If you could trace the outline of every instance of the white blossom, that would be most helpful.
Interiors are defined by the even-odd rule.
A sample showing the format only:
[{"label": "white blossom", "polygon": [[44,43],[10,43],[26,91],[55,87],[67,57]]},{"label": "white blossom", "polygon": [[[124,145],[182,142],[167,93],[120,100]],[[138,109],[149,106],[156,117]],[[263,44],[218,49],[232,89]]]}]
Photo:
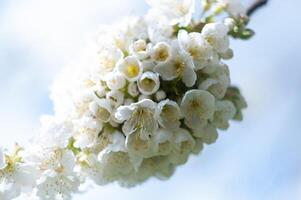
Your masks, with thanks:
[{"label": "white blossom", "polygon": [[124,87],[126,83],[126,82],[125,78],[121,75],[117,73],[109,73],[106,77],[106,83],[109,89],[114,90],[118,90]]},{"label": "white blossom", "polygon": [[41,177],[37,181],[37,193],[36,191],[37,196],[43,199],[71,199],[71,194],[77,192],[80,184],[80,180],[74,171],[75,163],[75,159],[71,152],[60,149],[52,148],[54,149],[42,149],[42,153],[47,155],[40,155],[35,161],[39,168],[41,172]]},{"label": "white blossom", "polygon": [[115,69],[117,63],[123,58],[123,54],[122,51],[117,48],[107,48],[100,51],[99,56],[99,63],[100,65],[98,69],[97,67],[97,72],[102,75],[102,76],[104,79],[106,75],[111,72]]},{"label": "white blossom", "polygon": [[139,94],[138,87],[136,82],[130,82],[128,86],[128,90],[127,91],[129,94],[130,95],[133,97],[137,97]]},{"label": "white blossom", "polygon": [[36,140],[38,140],[43,143],[47,144],[48,146],[52,146],[54,145],[63,148],[67,146],[69,138],[71,137],[72,133],[72,123],[67,123],[63,121],[61,121],[57,119],[52,116],[45,115],[40,118],[41,123],[41,127],[39,131],[39,133],[36,137]]},{"label": "white blossom", "polygon": [[141,139],[145,139],[149,138],[150,135],[154,134],[158,126],[157,122],[154,115],[155,113],[156,107],[156,103],[148,99],[145,99],[141,101],[127,106],[120,106],[117,110],[115,116],[118,120],[125,121],[125,122],[122,129],[125,134],[128,135],[132,134],[134,132],[138,132]]},{"label": "white blossom", "polygon": [[105,154],[107,154],[111,152],[125,152],[126,150],[125,143],[125,139],[124,135],[120,132],[118,131],[114,131],[113,133],[109,135],[109,139],[110,143],[107,147],[98,154],[98,160],[102,160]]},{"label": "white blossom", "polygon": [[129,50],[130,48],[130,53],[131,53],[140,59],[145,59],[149,54],[149,48],[145,40],[140,39],[136,41],[130,45]]},{"label": "white blossom", "polygon": [[160,85],[159,75],[156,73],[151,72],[147,71],[148,72],[143,73],[137,82],[138,84],[139,91],[144,95],[149,95],[153,94],[159,89]]},{"label": "white blossom", "polygon": [[232,102],[230,101],[225,100],[221,101],[217,101],[216,103],[216,107],[212,123],[213,123],[217,128],[226,130],[229,126],[229,125],[228,121],[233,118],[236,112],[236,110]]},{"label": "white blossom", "polygon": [[212,60],[213,53],[214,53],[212,48],[210,45],[203,37],[200,33],[194,32],[188,34],[186,30],[180,30],[178,34],[178,38],[179,44],[182,49],[189,54],[194,64],[194,69],[197,70],[201,69],[209,65]]},{"label": "white blossom", "polygon": [[37,177],[37,174],[34,166],[28,163],[24,163],[19,152],[21,151],[20,147],[16,146],[12,153],[4,152],[1,148],[0,155],[1,159],[0,178],[0,196],[1,200],[9,200],[14,198],[20,195],[24,191],[25,187],[29,193],[35,185],[35,181]]},{"label": "white blossom", "polygon": [[215,101],[214,96],[212,96],[209,92],[201,90],[191,90],[187,92],[186,92],[181,103],[181,111],[185,119],[185,122],[190,128],[195,129],[206,125],[207,124],[207,120],[211,118],[213,116],[215,107]]},{"label": "white blossom", "polygon": [[163,127],[167,129],[172,130],[178,128],[180,125],[180,121],[179,121],[182,117],[181,111],[177,103],[168,99],[167,100],[161,101],[158,105],[157,112],[157,116],[159,124]]},{"label": "white blossom", "polygon": [[160,90],[156,92],[155,97],[157,101],[160,101],[165,99],[167,95],[166,94],[163,90]]},{"label": "white blossom", "polygon": [[243,5],[240,0],[218,0],[218,3],[226,9],[229,14],[234,16],[245,15],[246,11],[246,9]]},{"label": "white blossom", "polygon": [[155,67],[154,71],[155,71],[160,74],[163,80],[171,81],[177,78],[180,78],[184,83],[187,87],[192,87],[195,83],[197,78],[194,69],[194,65],[191,59],[190,58],[188,53],[179,50],[178,47],[174,47],[173,57],[168,61],[164,63],[160,63]]},{"label": "white blossom", "polygon": [[104,122],[108,122],[110,119],[111,114],[112,110],[112,107],[109,100],[105,99],[99,99],[99,100],[91,102],[89,105],[89,109],[93,114],[94,115],[99,119]]},{"label": "white blossom", "polygon": [[172,132],[167,129],[159,129],[154,137],[153,142],[154,147],[154,151],[156,155],[169,155],[172,149],[173,136],[173,132]]},{"label": "white blossom", "polygon": [[121,105],[122,103],[123,105],[124,97],[124,93],[118,90],[114,90],[116,91],[111,91],[106,94],[106,98],[110,103],[112,106],[117,107]]},{"label": "white blossom", "polygon": [[230,30],[232,30],[234,27],[236,23],[234,19],[229,17],[230,18],[226,18],[224,21],[224,23],[228,28]]},{"label": "white blossom", "polygon": [[172,54],[171,47],[168,43],[164,42],[158,42],[151,50],[151,57],[154,61],[159,62],[165,62],[169,60],[171,58]]},{"label": "white blossom", "polygon": [[192,18],[192,14],[194,13],[195,5],[195,0],[147,0],[148,4],[149,3],[152,8],[151,12],[157,12],[167,17],[172,25],[178,24],[181,26],[186,26],[190,23]]},{"label": "white blossom", "polygon": [[135,81],[139,78],[142,73],[143,69],[139,60],[136,58],[132,56],[129,56],[124,59],[118,64],[118,71],[129,81]]},{"label": "white blossom", "polygon": [[97,119],[96,119],[91,115],[87,114],[80,119],[73,122],[75,131],[73,136],[76,140],[74,144],[75,147],[83,148],[90,147],[94,145],[97,138],[98,134],[102,129],[103,128],[103,124]]},{"label": "white blossom", "polygon": [[169,156],[169,160],[173,163],[178,165],[179,164],[184,164],[187,160],[189,155],[193,150],[195,145],[195,141],[191,135],[187,130],[183,129],[179,129],[173,134],[175,134],[174,139],[172,146],[172,152]]},{"label": "white blossom", "polygon": [[155,44],[161,42],[165,42],[170,41],[173,34],[173,26],[169,24],[169,20],[162,16],[158,15],[158,13],[151,12],[153,13],[149,13],[148,17],[150,22],[148,29],[148,33],[150,41]]},{"label": "white blossom", "polygon": [[227,26],[222,23],[218,22],[216,23],[212,23],[206,24],[202,30],[202,35],[207,41],[210,45],[212,45],[215,50],[219,53],[223,53],[227,51],[229,47],[229,43],[228,32],[229,31]]},{"label": "white blossom", "polygon": [[209,77],[201,83],[200,84],[198,88],[202,90],[206,90],[210,92],[212,94],[218,99],[222,99],[225,95],[228,87],[229,87],[230,84],[229,71],[228,67],[225,65],[218,65],[216,69],[213,73],[209,75]]},{"label": "white blossom", "polygon": [[216,129],[213,125],[209,124],[207,124],[207,125],[203,127],[198,129],[194,129],[192,132],[195,137],[200,138],[203,142],[207,144],[211,144],[215,142],[216,141],[218,137],[218,133]]}]

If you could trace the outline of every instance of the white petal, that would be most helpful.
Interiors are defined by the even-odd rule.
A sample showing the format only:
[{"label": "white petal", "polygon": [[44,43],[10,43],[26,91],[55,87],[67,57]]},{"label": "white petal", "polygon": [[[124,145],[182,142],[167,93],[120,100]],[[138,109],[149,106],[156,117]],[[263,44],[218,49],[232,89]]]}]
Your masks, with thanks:
[{"label": "white petal", "polygon": [[194,72],[193,68],[189,67],[185,67],[183,74],[183,75],[182,79],[184,83],[187,87],[191,87],[195,84],[197,77],[195,71]]},{"label": "white petal", "polygon": [[196,137],[201,138],[203,142],[207,144],[211,144],[215,142],[216,141],[218,137],[218,133],[215,127],[210,124],[208,124],[208,125],[202,128],[193,130],[193,135]]},{"label": "white petal", "polygon": [[206,121],[212,117],[214,112],[215,106],[215,97],[208,92],[203,90],[194,90],[196,89],[186,92],[182,100],[181,105],[181,111],[185,118],[185,120],[186,124],[192,128],[200,127],[201,124],[201,126],[206,125]]},{"label": "white petal", "polygon": [[187,46],[188,40],[189,40],[187,31],[183,29],[181,29],[178,33],[177,39],[178,39],[179,44],[181,48],[186,49],[186,44]]},{"label": "white petal", "polygon": [[236,109],[232,102],[227,100],[222,100],[224,101],[220,101],[216,102],[216,110],[214,114],[213,124],[218,128],[222,129],[226,129],[230,126],[229,125],[228,121],[233,118],[236,112]]},{"label": "white petal", "polygon": [[125,86],[126,82],[125,78],[121,75],[119,73],[113,72],[111,73],[109,73],[106,77],[106,83],[109,88],[109,89],[113,90],[117,90],[123,88]]},{"label": "white petal", "polygon": [[116,119],[117,119],[123,122],[124,121],[129,119],[132,114],[132,113],[134,109],[134,107],[130,106],[122,106],[118,107],[116,112],[115,115]]},{"label": "white petal", "polygon": [[106,99],[109,100],[110,104],[114,106],[115,107],[117,107],[123,104],[124,98],[124,93],[118,90],[113,91],[113,90],[109,92],[106,95]]},{"label": "white petal", "polygon": [[174,63],[171,61],[164,63],[159,63],[156,67],[155,65],[154,71],[158,73],[159,73],[163,80],[172,80],[176,78],[177,78],[177,74],[175,70],[174,69]]}]

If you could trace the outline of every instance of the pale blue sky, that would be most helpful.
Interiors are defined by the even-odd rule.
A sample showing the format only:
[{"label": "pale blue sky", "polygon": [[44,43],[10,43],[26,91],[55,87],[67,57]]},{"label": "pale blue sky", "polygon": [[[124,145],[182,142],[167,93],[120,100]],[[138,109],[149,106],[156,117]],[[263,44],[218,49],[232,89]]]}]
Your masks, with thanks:
[{"label": "pale blue sky", "polygon": [[[301,6],[301,1],[293,0],[270,0],[270,4],[253,16],[250,25],[258,34],[249,42],[231,41],[235,54],[235,58],[229,62],[233,84],[239,85],[249,104],[249,108],[244,112],[245,118],[242,123],[232,123],[229,130],[221,133],[217,142],[213,145],[207,146],[200,156],[191,158],[187,164],[179,168],[171,179],[167,181],[160,181],[152,179],[143,185],[130,189],[121,188],[115,184],[96,188],[83,195],[76,195],[75,200],[93,200],[104,199],[117,200],[121,199],[140,200],[166,199],[181,200],[185,199],[198,200],[301,200],[301,133],[300,128],[301,120],[300,116],[301,110],[301,55],[299,49],[301,45],[301,30],[299,10]],[[52,114],[52,104],[48,97],[48,88],[54,77],[60,70],[78,51],[85,44],[90,33],[96,30],[99,25],[117,20],[127,15],[136,15],[143,14],[147,8],[142,0],[112,0],[108,1],[98,0],[85,1],[75,0],[0,0],[0,88],[1,92],[0,105],[0,145],[8,145],[15,141],[24,141],[34,134],[34,130],[38,125],[40,114]]]}]

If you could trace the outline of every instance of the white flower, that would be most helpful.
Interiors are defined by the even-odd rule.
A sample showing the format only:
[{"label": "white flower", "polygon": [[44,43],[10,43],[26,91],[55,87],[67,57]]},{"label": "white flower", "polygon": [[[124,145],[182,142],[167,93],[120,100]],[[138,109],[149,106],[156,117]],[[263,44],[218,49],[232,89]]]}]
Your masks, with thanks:
[{"label": "white flower", "polygon": [[172,147],[173,133],[171,132],[167,129],[159,129],[155,135],[153,139],[154,151],[156,155],[167,155],[171,153]]},{"label": "white flower", "polygon": [[123,105],[124,99],[124,93],[118,90],[114,90],[116,91],[111,91],[106,94],[106,99],[109,100],[110,104],[115,107],[117,107],[121,105],[122,103]]},{"label": "white flower", "polygon": [[104,40],[108,40],[109,41],[109,45],[112,45],[120,49],[124,52],[129,52],[129,47],[135,40],[140,39],[146,39],[147,37],[147,24],[146,24],[144,19],[142,18],[130,17],[132,18],[126,18],[126,20],[122,20],[121,23],[116,24],[113,28],[109,29],[108,33],[109,37],[108,38],[104,37],[103,38]]},{"label": "white flower", "polygon": [[105,154],[107,154],[111,152],[125,152],[126,150],[125,143],[125,139],[124,135],[120,132],[119,131],[115,131],[109,135],[109,145],[103,150],[98,154],[98,159],[100,162],[103,158]]},{"label": "white flower", "polygon": [[195,141],[189,132],[185,129],[180,128],[175,132],[174,133],[174,138],[173,143],[172,152],[169,156],[169,158],[170,162],[177,165],[182,164],[184,164],[187,160],[189,155],[193,150],[195,145]]},{"label": "white flower", "polygon": [[172,130],[178,128],[180,125],[180,121],[179,121],[182,117],[182,115],[179,107],[177,103],[171,100],[167,99],[167,100],[162,101],[158,104],[157,113],[156,112],[158,120],[158,121],[161,126],[170,130]]},{"label": "white flower", "polygon": [[208,79],[204,80],[202,83],[201,82],[198,88],[202,90],[206,90],[208,91],[216,97],[216,98],[221,99],[225,96],[228,86],[229,88],[230,83],[229,70],[227,66],[225,65],[218,65],[216,70],[211,74],[210,74]]},{"label": "white flower", "polygon": [[163,80],[171,81],[177,78],[183,79],[182,80],[187,87],[192,87],[195,83],[197,78],[196,74],[194,70],[194,65],[188,53],[181,51],[180,51],[178,47],[173,47],[174,52],[173,53],[173,57],[168,61],[164,63],[160,63],[153,69],[158,73],[159,73]]},{"label": "white flower", "polygon": [[157,16],[158,13],[152,13],[149,13],[148,18],[149,16],[150,21],[154,20],[153,22],[149,24],[148,31],[149,38],[151,42],[155,44],[161,42],[165,42],[170,41],[173,34],[173,26],[169,24],[170,21],[164,17],[160,16]]},{"label": "white flower", "polygon": [[153,135],[157,129],[158,127],[157,121],[156,121],[155,117],[156,103],[148,99],[144,99],[144,100],[138,102],[130,105],[128,106],[120,106],[117,110],[116,114],[115,115],[116,118],[121,121],[125,121],[123,126],[122,128],[123,132],[127,135],[129,135],[137,131],[140,138],[145,140],[149,138],[149,136]]},{"label": "white flower", "polygon": [[230,60],[229,59],[233,58],[234,54],[232,49],[229,48],[226,52],[220,53],[221,58],[222,58],[226,60]]},{"label": "white flower", "polygon": [[194,32],[188,34],[186,30],[180,30],[178,34],[178,41],[181,48],[188,53],[193,61],[194,65],[194,69],[197,70],[201,69],[207,66],[211,63],[213,54],[213,50],[209,43],[206,41],[200,33]]},{"label": "white flower", "polygon": [[152,48],[151,53],[151,58],[157,62],[165,62],[170,59],[172,54],[171,47],[168,43],[164,42],[159,42]]},{"label": "white flower", "polygon": [[109,89],[112,90],[118,90],[124,87],[126,83],[126,81],[124,77],[120,74],[115,72],[113,72],[109,73],[106,77],[106,83]]},{"label": "white flower", "polygon": [[98,73],[102,75],[104,77],[107,75],[105,74],[112,72],[115,68],[117,63],[123,58],[123,54],[122,51],[117,48],[104,48],[106,49],[102,49],[99,53],[99,58],[100,68],[98,69]]},{"label": "white flower", "polygon": [[224,20],[224,24],[229,28],[227,29],[232,30],[234,27],[236,23],[234,19],[229,17],[225,19]]},{"label": "white flower", "polygon": [[138,132],[134,132],[136,133],[131,134],[126,137],[126,146],[130,159],[131,162],[135,170],[138,171],[138,170],[141,165],[144,158],[153,156],[152,155],[153,149],[152,141],[150,138],[144,139],[143,139],[139,136]]},{"label": "white flower", "polygon": [[226,52],[229,48],[229,42],[228,33],[229,29],[228,28],[225,24],[218,22],[216,23],[210,23],[205,25],[201,32],[202,36],[206,39],[209,44],[213,46],[213,47],[218,53],[222,53]]},{"label": "white flower", "polygon": [[144,157],[151,155],[152,151],[151,138],[155,133],[158,127],[157,120],[156,122],[155,115],[156,103],[150,100],[146,99],[137,103],[126,106],[122,106],[118,108],[115,117],[121,121],[125,121],[123,125],[122,129],[126,136],[126,146],[129,153],[130,159],[133,164],[136,171],[141,164]]},{"label": "white flower", "polygon": [[156,92],[155,97],[157,101],[160,101],[165,99],[167,95],[166,94],[163,90],[160,90]]},{"label": "white flower", "polygon": [[193,129],[197,129],[207,124],[207,120],[211,118],[213,115],[215,107],[215,98],[209,92],[201,90],[194,90],[196,89],[186,92],[182,100],[181,105],[181,111],[185,119],[185,123],[191,128]]},{"label": "white flower", "polygon": [[195,145],[193,150],[192,151],[193,154],[197,155],[202,151],[204,147],[203,140],[199,138],[195,138]]},{"label": "white flower", "polygon": [[99,99],[96,101],[94,101],[89,104],[89,109],[93,114],[95,116],[99,119],[104,122],[108,122],[110,119],[111,114],[112,110],[112,107],[109,100],[105,99]]},{"label": "white flower", "polygon": [[217,140],[218,134],[218,133],[215,127],[211,124],[208,124],[204,127],[202,127],[198,129],[194,129],[192,132],[195,137],[200,138],[203,142],[207,144],[211,144],[215,142]]},{"label": "white flower", "polygon": [[225,99],[231,101],[234,105],[236,109],[236,112],[234,117],[232,118],[235,120],[241,121],[243,117],[242,114],[242,109],[246,108],[247,106],[246,100],[244,98],[241,94],[238,88],[234,87],[229,87],[227,90],[226,94]]},{"label": "white flower", "polygon": [[159,76],[158,74],[153,72],[148,71],[143,73],[137,82],[138,84],[139,91],[144,95],[149,95],[153,94],[159,89],[160,85]]},{"label": "white flower", "polygon": [[216,103],[216,107],[212,123],[213,123],[217,128],[225,130],[229,127],[229,120],[233,118],[236,112],[236,109],[231,101],[225,100],[221,101],[217,101]]},{"label": "white flower", "polygon": [[42,143],[44,143],[48,145],[49,146],[57,146],[63,148],[67,146],[69,138],[71,137],[72,129],[72,124],[69,122],[64,122],[57,119],[52,116],[45,115],[40,118],[41,123],[41,127],[39,133],[36,137],[35,139]]},{"label": "white flower", "polygon": [[71,199],[71,194],[77,192],[80,184],[80,180],[74,171],[75,163],[75,159],[71,152],[60,149],[53,148],[55,149],[43,149],[41,153],[47,154],[45,155],[40,155],[36,161],[36,165],[37,164],[41,172],[41,177],[37,181],[37,191],[36,195],[41,198],[50,200],[55,199]]},{"label": "white flower", "polygon": [[153,10],[149,11],[152,12],[157,12],[167,17],[172,25],[178,24],[181,26],[186,26],[191,22],[193,11],[194,13],[195,5],[195,0],[147,0],[147,1],[152,8]]},{"label": "white flower", "polygon": [[128,88],[127,92],[133,97],[137,97],[139,94],[138,87],[136,82],[130,82],[128,86]]},{"label": "white flower", "polygon": [[[145,72],[148,71],[153,71],[153,67],[154,68],[156,64],[154,60],[150,59],[146,59],[142,61],[141,64],[143,68],[144,73]],[[150,49],[149,51],[151,51]]]},{"label": "white flower", "polygon": [[225,7],[225,8],[229,14],[234,16],[245,15],[246,11],[246,9],[243,5],[240,0],[218,0],[218,2],[221,6]]},{"label": "white flower", "polygon": [[134,55],[140,59],[145,59],[148,55],[149,48],[145,40],[140,39],[136,41],[130,45],[129,50],[130,48],[130,53]]},{"label": "white flower", "polygon": [[94,145],[97,138],[98,134],[102,129],[103,128],[103,124],[97,119],[95,119],[95,117],[88,115],[87,116],[83,116],[81,119],[73,121],[74,125],[74,131],[75,131],[73,136],[75,140],[74,145],[76,147],[83,148],[90,147]]},{"label": "white flower", "polygon": [[21,192],[31,192],[31,191],[35,185],[35,183],[37,176],[36,169],[31,164],[19,163],[14,163],[5,168],[0,170],[0,199],[3,200],[9,200],[13,199],[21,194]]},{"label": "white flower", "polygon": [[129,56],[124,59],[118,64],[118,70],[127,80],[132,82],[137,80],[140,76],[142,73],[143,69],[141,64],[139,60],[136,58],[132,56]]},{"label": "white flower", "polygon": [[0,156],[1,160],[0,162],[1,166],[0,171],[0,200],[8,200],[13,199],[21,194],[21,192],[31,192],[34,186],[35,186],[35,182],[37,177],[37,171],[34,166],[30,163],[26,162],[22,157],[22,150],[20,146],[16,144],[11,152],[5,151],[1,148],[0,151]]},{"label": "white flower", "polygon": [[[104,85],[100,84],[98,84],[94,85],[91,89],[93,89],[94,93],[93,94],[92,99],[88,99],[85,101],[90,101],[96,98],[101,98],[105,96],[106,94],[106,90]],[[86,92],[88,93],[87,95],[89,94],[91,97],[91,91]]]}]

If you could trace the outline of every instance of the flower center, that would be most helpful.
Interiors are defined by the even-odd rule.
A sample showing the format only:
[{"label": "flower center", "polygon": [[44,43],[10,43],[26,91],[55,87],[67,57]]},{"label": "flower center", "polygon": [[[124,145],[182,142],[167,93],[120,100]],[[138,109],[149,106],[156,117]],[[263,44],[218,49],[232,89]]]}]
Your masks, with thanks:
[{"label": "flower center", "polygon": [[140,86],[145,90],[149,92],[151,92],[155,86],[155,82],[151,79],[147,78],[144,79],[140,81]]},{"label": "flower center", "polygon": [[178,76],[182,75],[184,70],[185,64],[182,60],[178,59],[177,59],[174,64],[175,69],[177,76]]},{"label": "flower center", "polygon": [[128,67],[127,65],[126,73],[128,77],[133,78],[137,76],[139,72],[139,70],[137,66],[133,65],[129,65]]}]

